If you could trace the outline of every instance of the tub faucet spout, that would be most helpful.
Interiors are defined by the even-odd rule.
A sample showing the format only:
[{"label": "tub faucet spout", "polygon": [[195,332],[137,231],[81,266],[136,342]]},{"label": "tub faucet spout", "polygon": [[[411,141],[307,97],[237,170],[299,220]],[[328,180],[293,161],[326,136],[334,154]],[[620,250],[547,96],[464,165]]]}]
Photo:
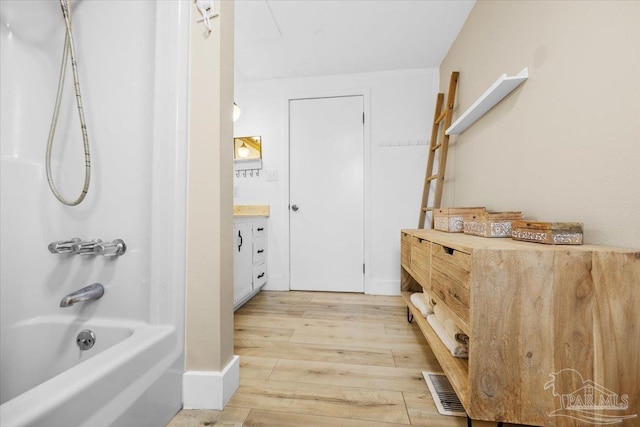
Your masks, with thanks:
[{"label": "tub faucet spout", "polygon": [[104,295],[104,288],[102,284],[98,283],[94,283],[67,295],[62,299],[60,303],[60,307],[68,307],[78,302],[86,301],[91,300],[96,300],[100,298]]}]

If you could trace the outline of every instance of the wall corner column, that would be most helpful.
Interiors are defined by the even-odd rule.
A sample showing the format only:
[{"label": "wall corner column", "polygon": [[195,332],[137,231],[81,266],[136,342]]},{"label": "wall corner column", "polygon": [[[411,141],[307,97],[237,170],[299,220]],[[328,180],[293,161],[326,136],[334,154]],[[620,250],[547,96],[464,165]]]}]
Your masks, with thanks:
[{"label": "wall corner column", "polygon": [[232,0],[215,1],[215,10],[220,16],[211,19],[212,28],[210,33],[203,24],[195,21],[200,17],[195,2],[191,2],[190,30],[189,129],[187,207],[185,371],[183,378],[183,402],[186,409],[222,409],[239,384],[239,361],[233,354],[233,255],[232,250],[233,210],[233,133],[232,110],[233,106],[234,26],[234,4]]}]

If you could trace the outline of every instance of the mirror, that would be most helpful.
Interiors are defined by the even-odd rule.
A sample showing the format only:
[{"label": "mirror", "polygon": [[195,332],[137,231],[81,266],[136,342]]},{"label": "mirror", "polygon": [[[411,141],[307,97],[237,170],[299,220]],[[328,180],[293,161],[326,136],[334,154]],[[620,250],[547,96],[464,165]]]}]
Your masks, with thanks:
[{"label": "mirror", "polygon": [[261,145],[261,136],[246,136],[244,137],[234,137],[234,161],[239,162],[254,160],[262,158]]}]

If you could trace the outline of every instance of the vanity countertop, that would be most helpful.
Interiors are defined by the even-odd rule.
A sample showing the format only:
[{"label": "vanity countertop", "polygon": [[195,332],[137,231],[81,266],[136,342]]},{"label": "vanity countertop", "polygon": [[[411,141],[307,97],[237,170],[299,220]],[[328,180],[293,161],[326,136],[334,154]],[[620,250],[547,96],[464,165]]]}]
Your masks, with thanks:
[{"label": "vanity countertop", "polygon": [[234,205],[233,211],[234,217],[242,217],[259,216],[263,216],[268,217],[270,213],[270,205]]}]

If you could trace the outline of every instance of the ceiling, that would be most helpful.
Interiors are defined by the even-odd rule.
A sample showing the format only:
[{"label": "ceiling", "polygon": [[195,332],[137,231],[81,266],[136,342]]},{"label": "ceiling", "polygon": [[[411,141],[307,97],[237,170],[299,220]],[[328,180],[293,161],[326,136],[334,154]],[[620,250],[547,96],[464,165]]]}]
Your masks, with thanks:
[{"label": "ceiling", "polygon": [[319,75],[352,73],[387,70],[438,67],[451,46],[474,4],[475,0],[235,0],[235,62],[236,80],[249,80],[300,77]]}]

